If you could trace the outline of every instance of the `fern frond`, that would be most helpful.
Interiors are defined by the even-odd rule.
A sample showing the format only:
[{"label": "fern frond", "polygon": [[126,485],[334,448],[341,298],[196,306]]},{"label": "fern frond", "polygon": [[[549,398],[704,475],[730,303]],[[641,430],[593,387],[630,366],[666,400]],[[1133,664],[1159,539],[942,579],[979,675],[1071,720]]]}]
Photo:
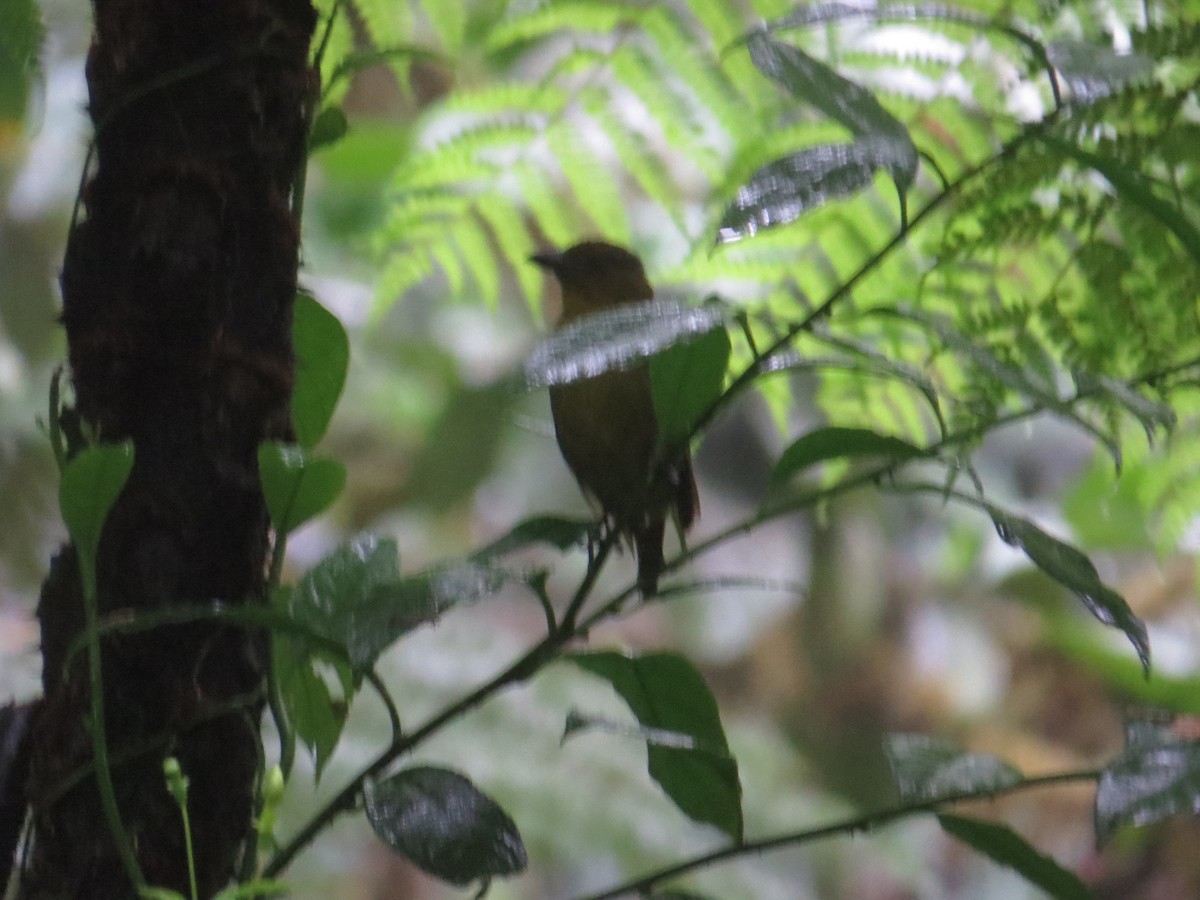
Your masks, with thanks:
[{"label": "fern frond", "polygon": [[[658,204],[670,215],[677,209],[681,193],[673,182],[665,162],[650,149],[647,139],[614,111],[612,99],[595,92],[590,92],[583,102],[583,108],[604,134],[623,168],[637,183],[646,196]],[[685,233],[683,224],[677,217],[674,222],[681,234]]]},{"label": "fern frond", "polygon": [[452,54],[457,52],[462,42],[467,22],[466,4],[436,0],[420,0],[420,6],[443,47]]},{"label": "fern frond", "polygon": [[401,45],[411,40],[413,20],[410,4],[391,0],[350,0],[361,18],[371,42],[376,48]]},{"label": "fern frond", "polygon": [[707,180],[718,180],[722,174],[721,163],[713,142],[705,133],[705,127],[700,121],[696,103],[689,93],[672,78],[661,71],[642,48],[628,43],[612,56],[610,63],[616,79],[639,100],[670,146],[698,169]]},{"label": "fern frond", "polygon": [[517,14],[500,22],[490,33],[486,45],[487,53],[496,53],[516,45],[541,40],[561,30],[581,35],[587,33],[608,36],[623,24],[636,22],[641,15],[641,9],[627,4],[605,2],[605,0],[574,0],[574,2],[559,2]]},{"label": "fern frond", "polygon": [[563,249],[577,238],[579,233],[579,224],[573,220],[572,212],[565,203],[566,198],[556,191],[553,183],[546,178],[544,172],[531,166],[520,167],[517,176],[517,186],[523,200],[538,229],[552,245]]},{"label": "fern frond", "polygon": [[700,106],[728,136],[734,136],[744,132],[747,119],[746,110],[756,106],[749,97],[740,94],[719,65],[714,64],[713,49],[704,34],[688,30],[667,5],[657,5],[650,8],[640,21],[641,28],[657,48],[659,57],[676,77],[699,101]]},{"label": "fern frond", "polygon": [[573,125],[560,124],[548,131],[545,137],[562,174],[568,183],[577,203],[594,224],[600,235],[616,243],[629,244],[631,235],[627,209],[622,200],[622,194],[611,175]]},{"label": "fern frond", "polygon": [[392,306],[397,299],[432,273],[432,263],[429,255],[422,247],[406,252],[393,254],[385,263],[377,282],[374,298],[368,316],[372,319],[377,319]]},{"label": "fern frond", "polygon": [[489,232],[483,220],[474,216],[464,216],[454,227],[451,237],[459,251],[460,257],[471,275],[478,293],[478,299],[488,306],[495,307],[499,300],[500,288],[500,260],[495,252]]},{"label": "fern frond", "polygon": [[537,312],[537,303],[541,296],[542,274],[536,267],[528,263],[529,257],[538,249],[529,232],[520,210],[511,203],[494,195],[481,198],[477,206],[478,214],[489,228],[494,240],[500,249],[502,258],[511,261],[514,274],[526,301],[532,311]]}]

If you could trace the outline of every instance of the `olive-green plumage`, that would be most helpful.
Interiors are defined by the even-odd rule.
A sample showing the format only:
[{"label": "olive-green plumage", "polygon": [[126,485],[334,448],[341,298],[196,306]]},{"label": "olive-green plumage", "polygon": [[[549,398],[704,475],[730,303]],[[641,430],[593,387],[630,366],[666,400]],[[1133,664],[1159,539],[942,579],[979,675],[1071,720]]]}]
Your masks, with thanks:
[{"label": "olive-green plumage", "polygon": [[[663,562],[663,541],[667,513],[673,513],[682,529],[688,529],[698,514],[698,503],[690,456],[687,452],[657,465],[659,437],[647,365],[643,364],[629,369],[607,371],[597,376],[550,387],[550,398],[557,439],[564,458],[583,490],[600,505],[606,523],[633,542],[638,560],[638,585],[644,596],[654,595]],[[653,292],[638,256],[606,242],[582,242],[560,253],[540,253],[531,259],[555,275],[562,289],[562,312],[559,328],[595,312],[652,299]]]}]

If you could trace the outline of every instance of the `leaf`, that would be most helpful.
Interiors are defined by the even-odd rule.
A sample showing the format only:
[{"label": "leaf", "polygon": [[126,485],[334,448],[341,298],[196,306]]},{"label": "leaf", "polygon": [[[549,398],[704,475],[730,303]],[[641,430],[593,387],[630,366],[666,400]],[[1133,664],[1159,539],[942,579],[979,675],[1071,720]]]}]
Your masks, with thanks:
[{"label": "leaf", "polygon": [[256,879],[256,880],[236,885],[232,885],[216,894],[213,900],[256,900],[256,898],[264,898],[287,897],[290,892],[290,887],[286,882],[270,879]]},{"label": "leaf", "polygon": [[1022,396],[1033,400],[1044,408],[1073,423],[1098,439],[1110,454],[1119,472],[1122,464],[1122,452],[1118,441],[1079,414],[1071,403],[1060,398],[1052,376],[1039,367],[1014,365],[1000,359],[990,348],[958,330],[947,317],[902,307],[894,308],[877,308],[871,311],[876,315],[891,316],[914,322],[936,334],[948,348],[965,356],[977,365],[982,371]]},{"label": "leaf", "polygon": [[514,822],[495,801],[477,789],[465,776],[446,769],[421,766],[407,769],[378,782],[368,782],[365,789],[366,815],[375,832],[391,849],[407,858],[427,873],[456,885],[522,872],[527,864],[526,851]]},{"label": "leaf", "polygon": [[1071,871],[1063,867],[1050,857],[1038,851],[1008,826],[945,814],[938,814],[938,822],[946,833],[970,846],[998,864],[1012,868],[1029,882],[1057,900],[1089,900],[1093,895],[1083,882]]},{"label": "leaf", "polygon": [[566,658],[586,671],[606,679],[626,702],[644,729],[690,737],[694,742],[693,747],[668,746],[650,741],[647,748],[648,772],[681,811],[696,821],[712,824],[740,843],[743,836],[741,789],[736,762],[730,753],[716,703],[699,672],[685,657],[672,653],[650,653],[632,657],[614,652],[575,653]]},{"label": "leaf", "polygon": [[1128,384],[1106,376],[1083,372],[1075,372],[1074,377],[1080,393],[1096,392],[1111,398],[1120,404],[1139,421],[1146,433],[1148,442],[1152,443],[1159,428],[1170,432],[1177,423],[1177,416],[1173,408],[1166,403],[1153,401]]},{"label": "leaf", "polygon": [[731,351],[731,341],[724,327],[713,329],[692,340],[674,344],[652,358],[649,365],[654,408],[659,428],[659,439],[667,447],[680,445],[688,439],[695,424],[721,394]]},{"label": "leaf", "polygon": [[342,79],[354,74],[361,70],[385,63],[411,59],[418,59],[440,62],[450,66],[451,62],[440,54],[427,48],[408,44],[398,44],[378,49],[368,49],[354,52],[342,59],[329,77],[324,90],[328,91]]},{"label": "leaf", "polygon": [[335,700],[325,680],[315,667],[321,656],[296,639],[285,635],[275,634],[272,641],[272,664],[279,693],[283,700],[288,723],[313,755],[317,782],[337,744],[348,714],[347,698],[353,691],[353,681],[349,672],[335,664],[346,696]]},{"label": "leaf", "polygon": [[784,225],[836,198],[850,195],[872,184],[876,169],[883,168],[892,171],[908,164],[911,143],[888,134],[866,135],[852,144],[825,144],[808,148],[760,167],[738,190],[734,199],[726,208],[718,227],[718,239],[724,243],[736,241],[770,227]]},{"label": "leaf", "polygon": [[1061,40],[1049,43],[1046,47],[1048,61],[1064,76],[1075,101],[1082,103],[1089,103],[1109,96],[1131,81],[1151,74],[1154,67],[1153,60],[1139,53],[1118,54],[1111,46],[1107,47],[1082,41]]},{"label": "leaf", "polygon": [[395,540],[366,534],[344,544],[308,571],[291,592],[288,604],[289,615],[344,647],[356,671],[371,666],[383,650],[409,631],[435,620],[455,604],[475,602],[497,590],[509,574],[480,562],[467,562],[435,568],[421,574],[401,577]]},{"label": "leaf", "polygon": [[321,110],[316,117],[311,127],[308,140],[308,150],[311,154],[324,147],[337,143],[348,133],[348,121],[344,112],[340,106],[332,105]]},{"label": "leaf", "polygon": [[872,456],[883,457],[900,461],[927,456],[928,452],[896,437],[882,435],[868,429],[829,426],[813,430],[799,438],[786,448],[772,471],[769,484],[778,487],[799,472],[817,463],[836,458]]},{"label": "leaf", "polygon": [[301,446],[313,448],[325,433],[342,392],[349,364],[349,339],[340,321],[309,294],[301,292],[297,294],[294,305],[292,333],[295,358],[296,379],[291,402],[292,419],[297,441]]},{"label": "leaf", "polygon": [[473,559],[483,562],[494,557],[505,555],[539,543],[546,544],[562,551],[584,544],[596,523],[591,519],[571,519],[549,516],[538,516],[523,521],[514,527],[505,535],[475,553]]},{"label": "leaf", "polygon": [[38,68],[38,56],[44,34],[39,5],[35,0],[5,0],[0,5],[0,126],[11,123],[18,128],[26,112],[27,98],[30,83]]},{"label": "leaf", "polygon": [[1139,207],[1173,233],[1195,262],[1200,263],[1200,230],[1179,207],[1159,196],[1153,189],[1153,184],[1145,175],[1131,168],[1122,160],[1088,151],[1071,142],[1046,134],[1039,134],[1038,139],[1048,147],[1099,173],[1108,180],[1121,200]]},{"label": "leaf", "polygon": [[918,159],[916,150],[905,126],[883,108],[869,91],[837,74],[834,70],[794,46],[775,40],[765,29],[751,33],[746,42],[753,62],[759,70],[785,88],[796,98],[808,102],[859,137],[878,136],[895,145],[892,151],[894,158],[888,168],[891,176],[902,193],[911,185],[916,173]]},{"label": "leaf", "polygon": [[685,337],[711,331],[723,323],[725,313],[717,306],[689,307],[674,301],[652,300],[641,303],[624,305],[589,315],[573,322],[536,346],[524,367],[524,377],[529,388],[560,384],[596,376],[611,369],[627,369]]},{"label": "leaf", "polygon": [[884,752],[903,802],[927,801],[947,796],[973,793],[986,796],[1018,783],[1023,776],[1016,768],[992,755],[969,753],[947,741],[927,735],[906,733],[892,733],[884,737]]},{"label": "leaf", "polygon": [[989,504],[987,509],[1001,538],[1007,543],[1022,550],[1036,566],[1056,581],[1070,589],[1099,621],[1123,631],[1136,650],[1145,674],[1149,674],[1150,650],[1146,626],[1130,609],[1121,595],[1104,585],[1090,559],[1078,549],[1047,534],[1027,519],[1009,514]]},{"label": "leaf", "polygon": [[622,3],[599,2],[595,0],[561,0],[551,5],[522,8],[519,14],[508,16],[489,30],[484,48],[491,55],[517,44],[545,38],[558,30],[569,30],[575,34],[594,33],[608,37],[628,21],[636,21],[641,11],[637,7]]},{"label": "leaf", "polygon": [[133,442],[126,441],[120,444],[106,444],[87,447],[70,460],[63,469],[59,489],[59,504],[61,514],[78,554],[85,596],[96,596],[96,559],[103,526],[113,505],[119,496],[132,470],[134,459]]},{"label": "leaf", "polygon": [[1176,814],[1193,813],[1200,808],[1200,742],[1173,740],[1164,736],[1162,740],[1140,740],[1132,744],[1104,770],[1098,783],[1094,811],[1095,829],[1099,843],[1106,843],[1122,825],[1146,826]]},{"label": "leaf", "polygon": [[288,534],[308,520],[324,511],[336,498],[344,486],[346,474],[344,466],[336,460],[316,457],[299,446],[267,441],[259,445],[258,460],[264,496],[272,524],[282,534]]}]

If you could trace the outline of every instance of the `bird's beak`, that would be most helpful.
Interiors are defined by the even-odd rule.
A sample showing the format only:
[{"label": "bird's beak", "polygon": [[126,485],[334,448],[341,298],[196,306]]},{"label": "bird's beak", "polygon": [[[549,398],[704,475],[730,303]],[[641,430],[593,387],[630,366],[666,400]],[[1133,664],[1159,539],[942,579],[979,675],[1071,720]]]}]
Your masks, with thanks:
[{"label": "bird's beak", "polygon": [[530,261],[547,270],[557,273],[561,265],[562,259],[562,253],[558,251],[546,251],[534,254],[530,257]]}]

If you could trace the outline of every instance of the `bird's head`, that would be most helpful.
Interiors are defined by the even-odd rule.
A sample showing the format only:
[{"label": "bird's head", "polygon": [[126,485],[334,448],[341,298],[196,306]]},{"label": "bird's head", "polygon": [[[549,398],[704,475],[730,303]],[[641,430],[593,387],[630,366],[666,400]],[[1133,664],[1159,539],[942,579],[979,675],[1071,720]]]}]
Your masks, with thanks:
[{"label": "bird's head", "polygon": [[562,287],[564,322],[582,315],[624,304],[645,301],[652,298],[653,292],[639,258],[626,249],[600,241],[585,241],[560,252],[552,251],[538,253],[531,257],[531,261],[554,274]]}]

